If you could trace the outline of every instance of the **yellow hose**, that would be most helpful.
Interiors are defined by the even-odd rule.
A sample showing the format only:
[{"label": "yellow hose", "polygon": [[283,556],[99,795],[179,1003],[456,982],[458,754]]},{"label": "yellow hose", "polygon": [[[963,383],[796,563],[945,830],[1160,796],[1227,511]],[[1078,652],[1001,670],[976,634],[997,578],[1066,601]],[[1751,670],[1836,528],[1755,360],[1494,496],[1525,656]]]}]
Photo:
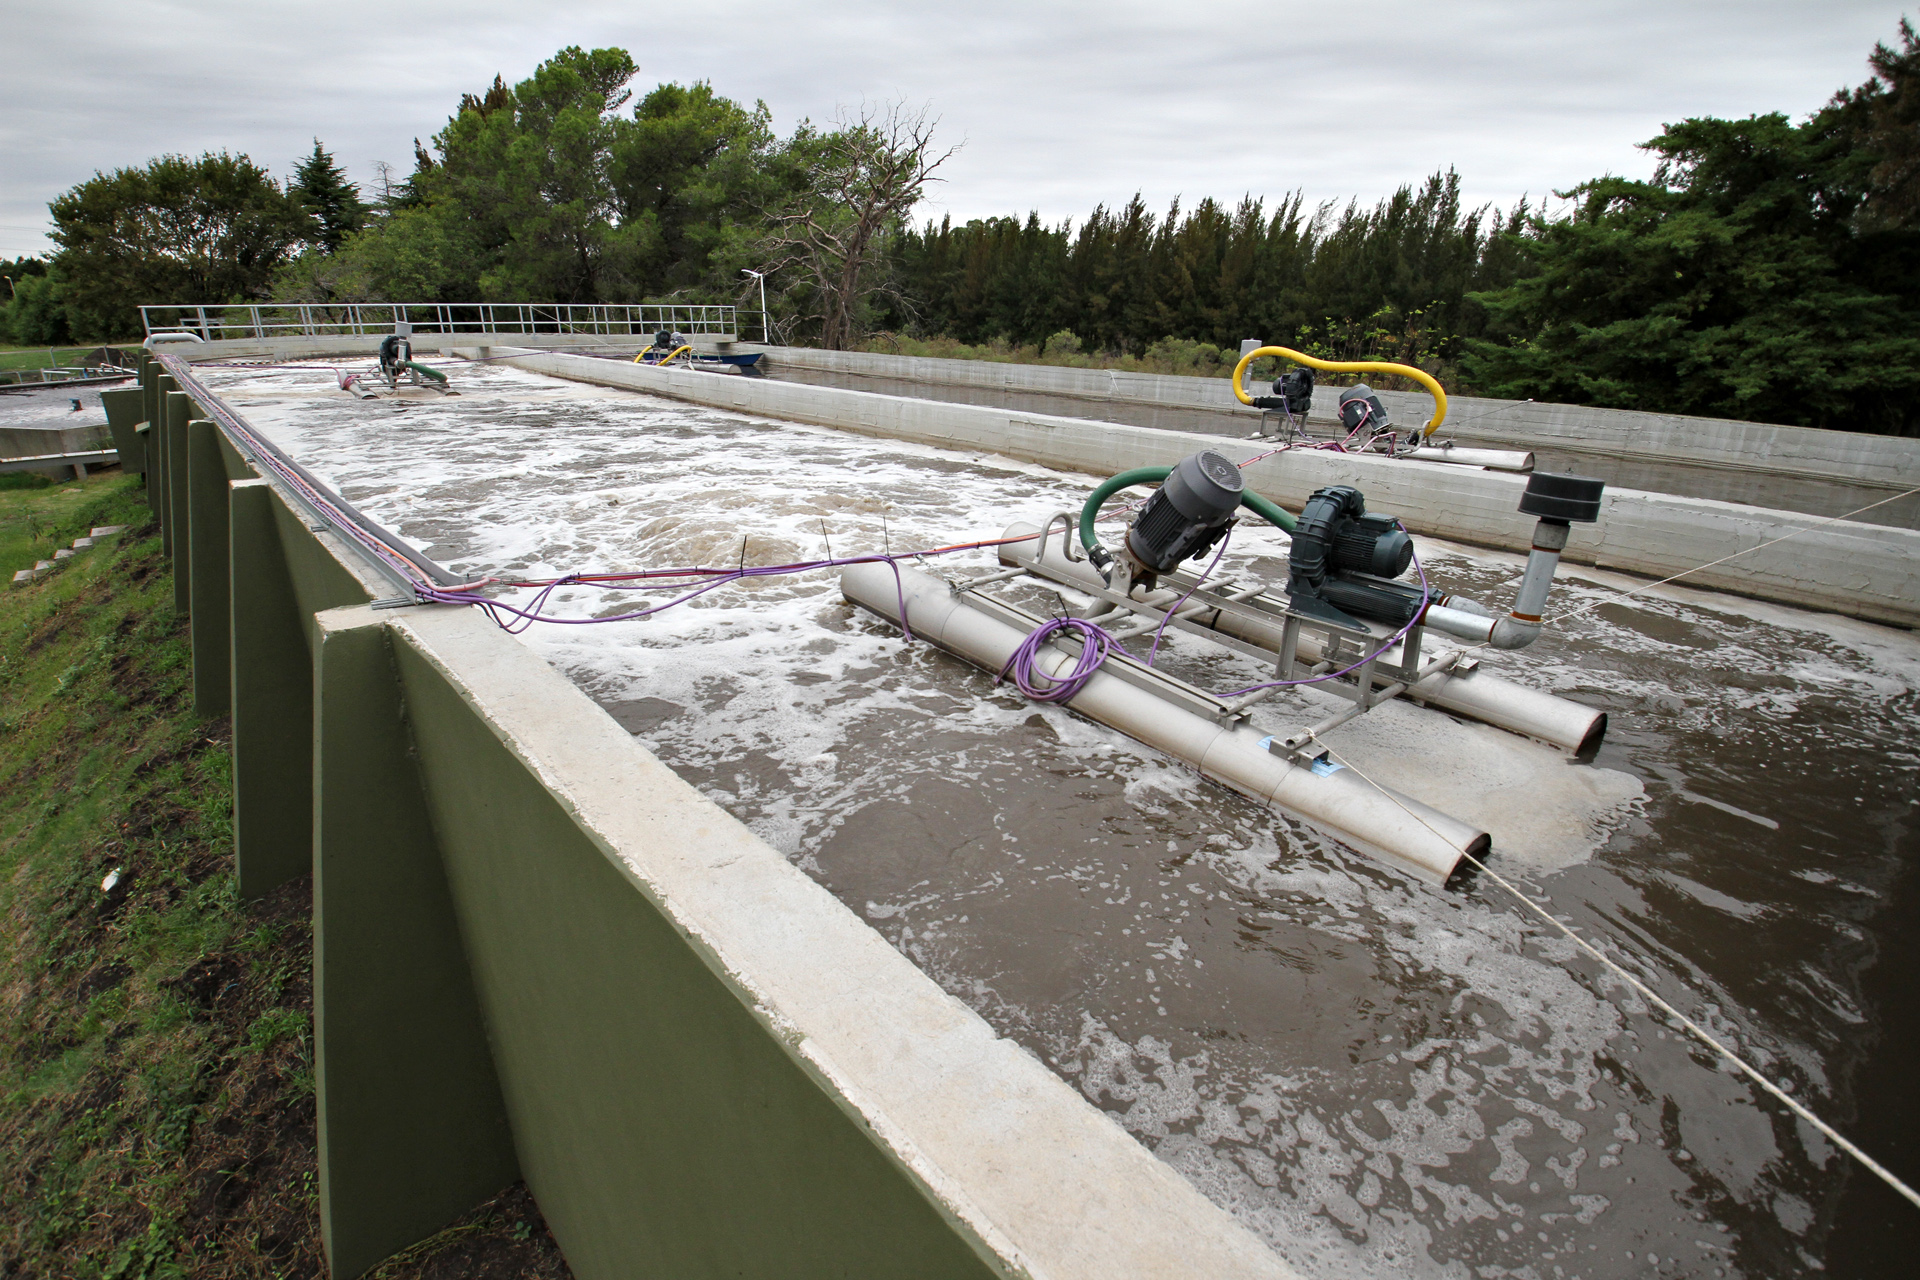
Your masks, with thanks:
[{"label": "yellow hose", "polygon": [[1251,406],[1254,402],[1242,387],[1246,368],[1257,357],[1272,355],[1326,372],[1347,373],[1381,372],[1396,374],[1420,382],[1435,399],[1435,412],[1423,429],[1423,435],[1430,436],[1444,421],[1447,411],[1447,397],[1442,387],[1432,376],[1417,368],[1397,363],[1373,361],[1341,362],[1321,360],[1284,347],[1263,346],[1242,356],[1233,372],[1232,381],[1234,394],[1241,403]]},{"label": "yellow hose", "polygon": [[683,345],[668,353],[665,357],[657,361],[645,361],[646,351],[637,354],[633,363],[651,363],[656,367],[664,366],[672,360],[684,354],[691,358],[692,349],[690,345]]}]

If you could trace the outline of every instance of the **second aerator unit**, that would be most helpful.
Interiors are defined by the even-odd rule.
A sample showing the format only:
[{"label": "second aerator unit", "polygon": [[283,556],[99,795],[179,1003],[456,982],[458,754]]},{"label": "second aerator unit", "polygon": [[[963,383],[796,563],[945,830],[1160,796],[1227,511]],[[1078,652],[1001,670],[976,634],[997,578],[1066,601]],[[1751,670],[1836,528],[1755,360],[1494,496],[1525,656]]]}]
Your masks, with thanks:
[{"label": "second aerator unit", "polygon": [[[1414,562],[1412,540],[1395,518],[1367,511],[1363,494],[1347,485],[1316,490],[1297,518],[1245,487],[1235,462],[1208,449],[1175,465],[1125,471],[1095,488],[1079,513],[1058,512],[1041,528],[1018,522],[1005,531],[999,572],[951,580],[885,563],[856,564],[842,571],[843,595],[988,671],[1015,678],[1024,692],[1062,704],[1178,758],[1245,795],[1282,807],[1437,884],[1449,879],[1465,855],[1484,856],[1490,842],[1487,832],[1340,767],[1321,740],[1326,733],[1390,699],[1404,698],[1536,739],[1575,755],[1589,755],[1606,730],[1605,713],[1483,671],[1474,650],[1523,648],[1541,633],[1545,599],[1572,524],[1597,520],[1603,485],[1596,480],[1537,472],[1530,477],[1519,509],[1538,518],[1529,560],[1511,609],[1503,612],[1405,580]],[[1268,665],[1271,676],[1223,696],[1191,685],[1123,652],[1120,640],[1176,629]],[[1244,509],[1291,535],[1285,590],[1182,568],[1215,548]],[[1285,688],[1313,683],[1349,702],[1334,715],[1287,732],[1265,733],[1248,723],[1252,707]],[[1101,503],[1124,487],[1155,482],[1161,485],[1133,514],[1117,553],[1099,544],[1094,525]],[[1060,616],[1044,617],[987,589],[1017,581],[1045,588],[1063,606]],[[1471,643],[1463,647],[1428,644],[1431,631]]]}]

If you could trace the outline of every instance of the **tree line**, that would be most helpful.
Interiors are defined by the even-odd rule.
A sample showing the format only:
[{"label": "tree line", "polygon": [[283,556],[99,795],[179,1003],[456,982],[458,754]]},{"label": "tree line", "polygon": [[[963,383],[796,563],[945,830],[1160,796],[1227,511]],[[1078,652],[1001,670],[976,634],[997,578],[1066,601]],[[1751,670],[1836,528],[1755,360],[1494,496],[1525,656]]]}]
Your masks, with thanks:
[{"label": "tree line", "polygon": [[1904,20],[1896,42],[1870,51],[1871,78],[1798,123],[1781,114],[1681,121],[1644,145],[1659,161],[1649,181],[1602,177],[1563,193],[1567,209],[1466,207],[1451,169],[1370,205],[1200,201],[1155,214],[1136,196],[1072,224],[1008,217],[915,226],[909,216],[946,158],[927,115],[888,105],[776,136],[764,102],[746,108],[700,84],[662,84],[634,100],[635,64],[625,51],[563,49],[525,80],[466,94],[403,177],[384,167],[372,192],[359,191],[318,141],[283,184],[245,156],[169,157],[88,180],[53,201],[53,258],[0,264],[12,287],[0,335],[25,343],[107,340],[137,334],[137,302],[378,301],[757,302],[756,272],[763,274],[775,339],[856,347],[877,333],[1033,348],[1035,358],[1075,360],[1180,348],[1230,354],[1248,336],[1338,358],[1388,358],[1425,367],[1460,389],[1484,394],[1920,435],[1920,42]]},{"label": "tree line", "polygon": [[956,228],[948,220],[897,236],[894,268],[901,282],[882,317],[900,329],[929,331],[973,344],[1003,337],[1012,343],[1074,345],[1090,351],[1140,352],[1169,336],[1235,349],[1244,338],[1259,337],[1335,358],[1386,358],[1426,366],[1455,364],[1463,340],[1484,331],[1484,314],[1469,301],[1477,292],[1513,284],[1524,260],[1523,237],[1535,215],[1525,202],[1508,211],[1462,208],[1459,174],[1449,171],[1367,207],[1323,205],[1309,215],[1296,195],[1268,213],[1263,201],[1248,198],[1231,208],[1205,198],[1183,215],[1178,202],[1157,218],[1137,195],[1117,209],[1097,208],[1082,224],[1042,225],[1037,217],[976,220]]}]

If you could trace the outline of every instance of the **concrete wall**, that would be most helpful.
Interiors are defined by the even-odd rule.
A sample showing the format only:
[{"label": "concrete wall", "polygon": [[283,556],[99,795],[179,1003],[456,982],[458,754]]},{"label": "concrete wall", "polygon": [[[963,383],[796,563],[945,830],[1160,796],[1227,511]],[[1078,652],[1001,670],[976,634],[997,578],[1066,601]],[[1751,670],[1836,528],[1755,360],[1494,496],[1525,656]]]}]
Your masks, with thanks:
[{"label": "concrete wall", "polygon": [[[1625,410],[1450,396],[1448,420],[1439,433],[1521,449],[1541,449],[1843,480],[1901,491],[1920,483],[1920,440]],[[1253,412],[1238,404],[1226,379],[1145,374],[980,361],[923,358],[741,344],[739,351],[763,350],[770,365],[953,385],[1050,394],[1089,400],[1213,410],[1251,422]],[[1428,421],[1434,404],[1426,393],[1381,392],[1382,399],[1395,423],[1410,427]],[[1332,422],[1339,389],[1319,386],[1315,393],[1312,414]]]},{"label": "concrete wall", "polygon": [[106,423],[69,427],[20,427],[0,428],[0,459],[89,452],[113,448],[112,436]]},{"label": "concrete wall", "polygon": [[146,361],[149,486],[192,628],[197,709],[234,714],[238,868],[243,892],[255,895],[311,869],[314,878],[316,1049],[322,1223],[331,1276],[345,1280],[432,1232],[517,1177],[525,1178],[578,1277],[1288,1277],[1274,1254],[1045,1067],[939,988],[846,907],[658,761],[542,659],[472,610],[440,606],[370,609],[395,582],[284,484],[185,367]]},{"label": "concrete wall", "polygon": [[[271,358],[284,359],[354,358],[375,356],[385,335],[286,336],[262,340],[231,339],[193,344],[170,344],[163,348],[167,354],[197,363],[214,360]],[[611,351],[634,352],[651,344],[651,335],[610,335],[545,333],[517,334],[503,333],[450,335],[423,333],[409,339],[415,352],[442,352],[481,343],[537,349],[581,350],[602,347]],[[695,347],[706,348],[717,345],[712,336],[693,339]]]},{"label": "concrete wall", "polygon": [[[1920,624],[1920,531],[1841,522],[1729,503],[1615,489],[1607,492],[1598,526],[1578,526],[1565,556],[1570,560],[1661,578],[1732,558],[1688,575],[1688,584],[1912,627]],[[1135,466],[1166,465],[1209,443],[1244,458],[1257,448],[1242,440],[789,383],[623,364],[581,356],[528,352],[515,366],[609,386],[626,387],[711,405],[953,448],[983,450],[1104,477]],[[1317,487],[1352,483],[1367,493],[1371,507],[1399,515],[1413,531],[1520,552],[1529,546],[1534,521],[1516,512],[1525,478],[1475,469],[1301,449],[1273,456],[1246,468],[1249,484],[1270,498],[1296,509]]]}]

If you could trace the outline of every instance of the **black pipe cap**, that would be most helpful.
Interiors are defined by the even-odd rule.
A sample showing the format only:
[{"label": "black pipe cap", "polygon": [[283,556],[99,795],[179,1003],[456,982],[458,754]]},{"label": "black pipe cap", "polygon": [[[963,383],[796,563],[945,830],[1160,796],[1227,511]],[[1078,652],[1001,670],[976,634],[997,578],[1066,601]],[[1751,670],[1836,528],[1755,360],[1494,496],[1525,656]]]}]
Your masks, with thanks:
[{"label": "black pipe cap", "polygon": [[1568,522],[1592,523],[1597,521],[1604,487],[1603,480],[1572,475],[1536,471],[1531,473],[1518,508],[1521,513],[1543,518]]}]

